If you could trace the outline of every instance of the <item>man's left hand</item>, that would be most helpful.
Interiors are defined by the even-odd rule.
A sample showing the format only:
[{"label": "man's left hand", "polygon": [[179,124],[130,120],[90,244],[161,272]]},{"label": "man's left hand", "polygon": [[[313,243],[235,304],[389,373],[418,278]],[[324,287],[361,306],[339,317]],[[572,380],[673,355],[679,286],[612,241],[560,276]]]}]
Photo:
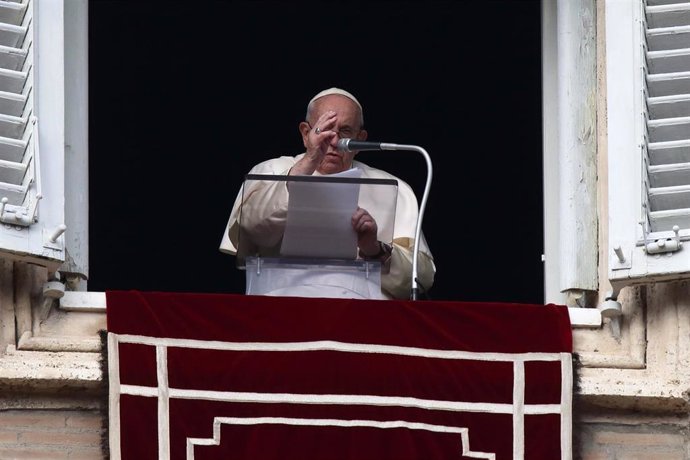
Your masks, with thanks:
[{"label": "man's left hand", "polygon": [[358,246],[362,254],[366,256],[373,256],[379,253],[380,247],[378,240],[378,228],[375,220],[366,209],[358,207],[352,217],[352,226],[358,237]]}]

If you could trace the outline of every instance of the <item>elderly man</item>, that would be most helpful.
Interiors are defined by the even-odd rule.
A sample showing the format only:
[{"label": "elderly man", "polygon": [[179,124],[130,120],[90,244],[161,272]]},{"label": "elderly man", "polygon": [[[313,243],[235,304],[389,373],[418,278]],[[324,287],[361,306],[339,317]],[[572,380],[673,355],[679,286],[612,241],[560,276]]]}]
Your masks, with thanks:
[{"label": "elderly man", "polygon": [[[386,172],[353,160],[357,152],[340,152],[337,148],[337,141],[341,138],[348,138],[362,141],[367,139],[367,131],[363,129],[363,110],[361,105],[351,93],[338,88],[331,88],[320,92],[312,98],[307,107],[306,121],[300,123],[299,128],[306,152],[294,157],[281,157],[262,162],[251,169],[250,174],[289,175],[327,175],[342,172],[352,168],[359,168],[362,172],[362,178],[383,179],[395,179],[398,183],[398,195],[394,222],[382,224],[394,228],[380,228],[368,210],[359,207],[353,214],[351,221],[353,229],[356,233],[360,257],[366,259],[379,259],[382,265],[381,288],[384,298],[410,298],[414,238],[418,211],[416,196],[407,183]],[[286,218],[289,192],[284,182],[256,181],[249,189],[241,190],[237,197],[220,247],[221,251],[242,257],[247,255],[276,256],[278,252]],[[431,253],[422,234],[420,241],[420,253],[418,257],[418,285],[424,290],[428,290],[434,282],[435,267]],[[254,223],[253,245],[243,243],[239,249],[243,254],[238,254],[238,242],[240,233],[239,214],[244,205],[243,226],[251,219]],[[392,246],[379,239],[379,234],[393,235]],[[375,209],[369,209],[374,215],[378,215]]]}]

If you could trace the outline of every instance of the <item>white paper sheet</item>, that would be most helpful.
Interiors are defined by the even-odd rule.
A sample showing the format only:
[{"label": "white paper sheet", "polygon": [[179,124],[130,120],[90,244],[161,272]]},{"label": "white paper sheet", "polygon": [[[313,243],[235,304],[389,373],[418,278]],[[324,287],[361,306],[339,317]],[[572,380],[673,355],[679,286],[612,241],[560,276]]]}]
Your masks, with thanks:
[{"label": "white paper sheet", "polygon": [[[356,183],[296,182],[289,183],[289,199],[286,226],[281,247],[281,256],[348,259],[355,259],[357,255],[357,236],[351,226],[351,217],[357,208],[360,184]],[[362,170],[355,168],[327,177],[343,177],[360,178]]]}]

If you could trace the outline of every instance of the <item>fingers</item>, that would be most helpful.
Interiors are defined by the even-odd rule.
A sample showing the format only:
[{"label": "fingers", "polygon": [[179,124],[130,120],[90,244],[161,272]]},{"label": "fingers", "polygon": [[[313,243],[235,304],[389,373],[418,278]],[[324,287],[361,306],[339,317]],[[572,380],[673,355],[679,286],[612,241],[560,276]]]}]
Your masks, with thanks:
[{"label": "fingers", "polygon": [[322,144],[325,142],[329,142],[337,135],[333,130],[336,120],[336,113],[330,109],[328,112],[324,112],[316,121],[309,135],[311,139],[313,134],[313,145]]},{"label": "fingers", "polygon": [[358,244],[360,251],[366,258],[378,253],[380,248],[378,240],[378,229],[375,219],[364,209],[358,207],[352,217],[352,226],[357,234]]},{"label": "fingers", "polygon": [[364,208],[358,208],[352,216],[352,226],[355,231],[359,234],[364,233],[372,233],[376,236],[377,230],[377,225],[375,220]]},{"label": "fingers", "polygon": [[326,111],[319,117],[314,125],[313,130],[315,133],[318,131],[320,132],[316,134],[324,133],[322,132],[330,130],[335,126],[336,118],[336,111]]},{"label": "fingers", "polygon": [[312,155],[324,154],[328,147],[338,135],[332,130],[335,126],[337,118],[335,111],[327,111],[321,115],[313,125],[308,135],[308,150],[312,150]]}]

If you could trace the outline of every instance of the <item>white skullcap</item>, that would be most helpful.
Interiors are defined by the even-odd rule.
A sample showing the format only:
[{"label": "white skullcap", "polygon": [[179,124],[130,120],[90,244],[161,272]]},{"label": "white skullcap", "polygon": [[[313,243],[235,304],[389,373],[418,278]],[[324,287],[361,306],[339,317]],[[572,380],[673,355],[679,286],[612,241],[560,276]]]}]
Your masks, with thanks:
[{"label": "white skullcap", "polygon": [[333,88],[326,89],[322,91],[317,94],[309,101],[309,106],[316,100],[322,97],[329,95],[341,95],[346,97],[350,99],[357,104],[361,112],[364,112],[361,105],[354,95],[340,88],[332,87]]}]

